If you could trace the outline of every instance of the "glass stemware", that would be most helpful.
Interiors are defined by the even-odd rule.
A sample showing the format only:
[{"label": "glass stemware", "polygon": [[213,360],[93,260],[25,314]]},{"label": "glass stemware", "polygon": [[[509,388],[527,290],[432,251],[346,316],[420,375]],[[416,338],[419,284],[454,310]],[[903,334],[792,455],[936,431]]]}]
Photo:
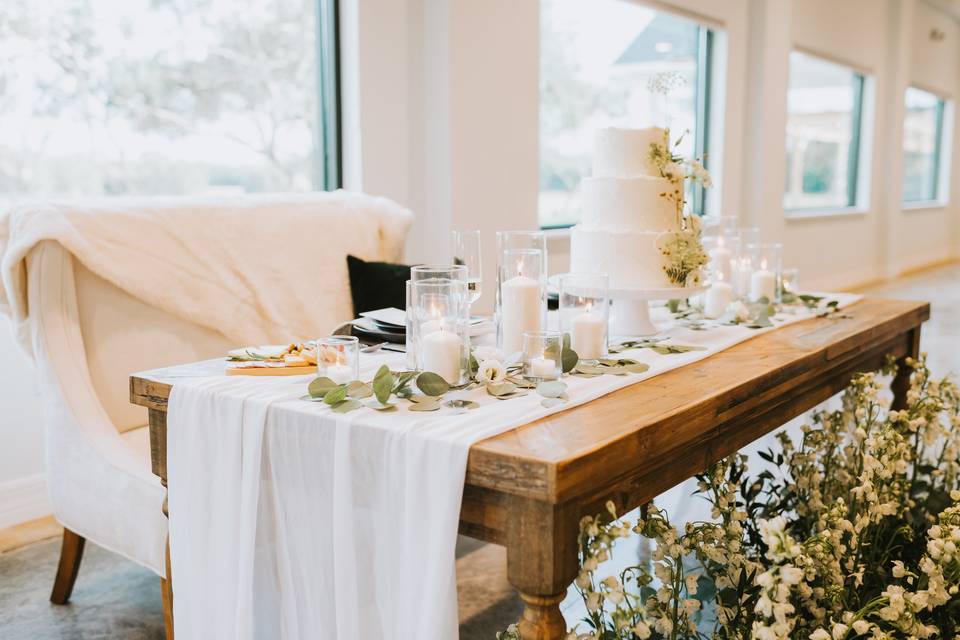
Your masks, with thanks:
[{"label": "glass stemware", "polygon": [[461,265],[467,267],[467,284],[469,295],[469,301],[471,305],[480,298],[482,291],[481,287],[482,281],[481,242],[479,230],[456,230],[451,232],[451,244],[453,261],[454,265]]}]

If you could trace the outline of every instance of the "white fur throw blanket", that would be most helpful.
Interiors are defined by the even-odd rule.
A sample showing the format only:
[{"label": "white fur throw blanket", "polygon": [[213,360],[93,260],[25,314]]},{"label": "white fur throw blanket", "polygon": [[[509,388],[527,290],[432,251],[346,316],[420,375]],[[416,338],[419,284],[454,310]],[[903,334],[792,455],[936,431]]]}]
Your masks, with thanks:
[{"label": "white fur throw blanket", "polygon": [[413,214],[387,199],[341,191],[326,193],[187,198],[177,197],[103,200],[92,203],[56,203],[19,205],[0,218],[0,311],[9,315],[21,345],[29,352],[26,258],[33,247],[43,240],[55,240],[94,273],[138,299],[181,318],[218,331],[239,345],[288,342],[327,334],[338,324],[353,317],[345,256],[349,253],[366,260],[395,261],[400,257]]}]

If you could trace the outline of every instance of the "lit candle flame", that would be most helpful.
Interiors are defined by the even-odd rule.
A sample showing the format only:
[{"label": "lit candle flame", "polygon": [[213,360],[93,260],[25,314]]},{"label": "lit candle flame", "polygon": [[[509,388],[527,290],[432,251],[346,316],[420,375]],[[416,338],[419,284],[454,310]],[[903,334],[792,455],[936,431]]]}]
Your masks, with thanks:
[{"label": "lit candle flame", "polygon": [[766,270],[767,268],[767,263],[766,259],[762,259],[761,262],[760,268],[763,270]]}]

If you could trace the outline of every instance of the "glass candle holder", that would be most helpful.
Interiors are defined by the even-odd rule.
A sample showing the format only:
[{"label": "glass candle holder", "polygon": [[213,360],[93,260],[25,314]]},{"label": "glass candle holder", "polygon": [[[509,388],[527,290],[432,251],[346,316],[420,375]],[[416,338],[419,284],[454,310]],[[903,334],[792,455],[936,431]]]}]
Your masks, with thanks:
[{"label": "glass candle holder", "polygon": [[739,238],[741,247],[743,248],[753,244],[759,244],[761,239],[759,227],[745,227],[738,229],[736,233]]},{"label": "glass candle holder", "polygon": [[498,345],[507,358],[523,350],[523,333],[528,332],[539,332],[545,327],[546,315],[546,289],[543,268],[544,253],[538,249],[509,249],[504,252],[498,269],[497,326]]},{"label": "glass candle holder", "polygon": [[560,332],[548,331],[550,332],[526,332],[522,335],[523,353],[523,374],[525,378],[538,381],[559,379],[562,373],[562,336]]},{"label": "glass candle holder", "polygon": [[319,376],[329,378],[338,384],[345,384],[359,379],[359,338],[351,336],[332,336],[316,340],[318,371]]},{"label": "glass candle holder", "polygon": [[[793,299],[799,294],[799,268],[781,268],[780,282],[781,298],[786,303],[788,294]],[[791,299],[790,302],[795,301]]]},{"label": "glass candle holder", "polygon": [[751,255],[743,247],[733,259],[731,284],[733,288],[733,293],[736,300],[745,300],[749,298],[750,277],[753,271],[753,263]]},{"label": "glass candle holder", "polygon": [[467,284],[461,280],[431,278],[411,282],[411,302],[413,310],[413,330],[417,369],[438,374],[451,385],[458,385],[465,382],[469,353],[469,340],[468,323],[465,319],[464,310],[469,304]]},{"label": "glass candle holder", "polygon": [[607,274],[586,274],[572,273],[561,275],[559,279],[559,315],[561,332],[569,334],[571,338],[571,347],[582,360],[596,360],[607,355],[609,314],[608,279]]},{"label": "glass candle holder", "polygon": [[708,269],[708,275],[711,280],[715,280],[718,273],[723,280],[729,283],[733,281],[733,272],[735,260],[740,252],[740,238],[734,235],[720,235],[716,236],[705,236],[702,241],[705,250],[710,258]]},{"label": "glass candle holder", "polygon": [[[409,370],[420,370],[417,359],[419,352],[416,342],[418,334],[414,320],[414,307],[411,288],[413,282],[424,280],[457,280],[467,282],[469,275],[468,267],[464,265],[448,264],[427,264],[412,267],[408,286],[406,304],[406,359],[405,364]],[[465,319],[469,316],[469,307],[464,309]]]},{"label": "glass candle holder", "polygon": [[750,276],[748,299],[755,302],[765,298],[769,301],[775,303],[781,302],[780,280],[781,276],[782,245],[778,243],[761,243],[748,245],[747,251],[751,256],[753,270]]}]

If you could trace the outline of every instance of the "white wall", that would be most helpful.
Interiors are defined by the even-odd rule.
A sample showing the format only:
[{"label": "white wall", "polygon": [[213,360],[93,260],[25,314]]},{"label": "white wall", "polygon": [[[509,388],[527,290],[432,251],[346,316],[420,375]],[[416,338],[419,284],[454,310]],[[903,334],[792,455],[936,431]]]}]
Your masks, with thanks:
[{"label": "white wall", "polygon": [[[649,0],[645,3],[685,15],[717,29],[720,64],[715,79],[714,114],[723,119],[713,129],[712,149],[722,148],[719,201],[721,212],[760,225],[764,238],[785,243],[785,262],[800,268],[805,285],[842,289],[959,255],[960,231],[955,197],[941,207],[904,210],[900,203],[903,92],[910,82],[954,97],[960,77],[960,29],[953,19],[919,0]],[[408,251],[411,261],[442,258],[450,228],[479,226],[492,246],[494,230],[536,226],[538,1],[354,0],[381,25],[360,39],[357,53],[367,95],[361,98],[363,166],[354,174],[354,186],[395,197],[419,213]],[[782,207],[789,52],[795,48],[853,66],[870,77],[864,123],[861,206],[858,212],[789,219]],[[551,271],[564,271],[568,260],[568,233],[551,233]],[[945,32],[945,40],[935,44],[928,36],[933,25]],[[385,82],[371,79],[386,65],[392,70]],[[488,272],[492,274],[492,252],[487,252]],[[950,175],[951,193],[958,173]]]},{"label": "white wall", "polygon": [[0,528],[50,513],[43,476],[44,466],[43,444],[42,397],[37,387],[32,367],[15,343],[5,318],[0,317],[0,398]]}]

